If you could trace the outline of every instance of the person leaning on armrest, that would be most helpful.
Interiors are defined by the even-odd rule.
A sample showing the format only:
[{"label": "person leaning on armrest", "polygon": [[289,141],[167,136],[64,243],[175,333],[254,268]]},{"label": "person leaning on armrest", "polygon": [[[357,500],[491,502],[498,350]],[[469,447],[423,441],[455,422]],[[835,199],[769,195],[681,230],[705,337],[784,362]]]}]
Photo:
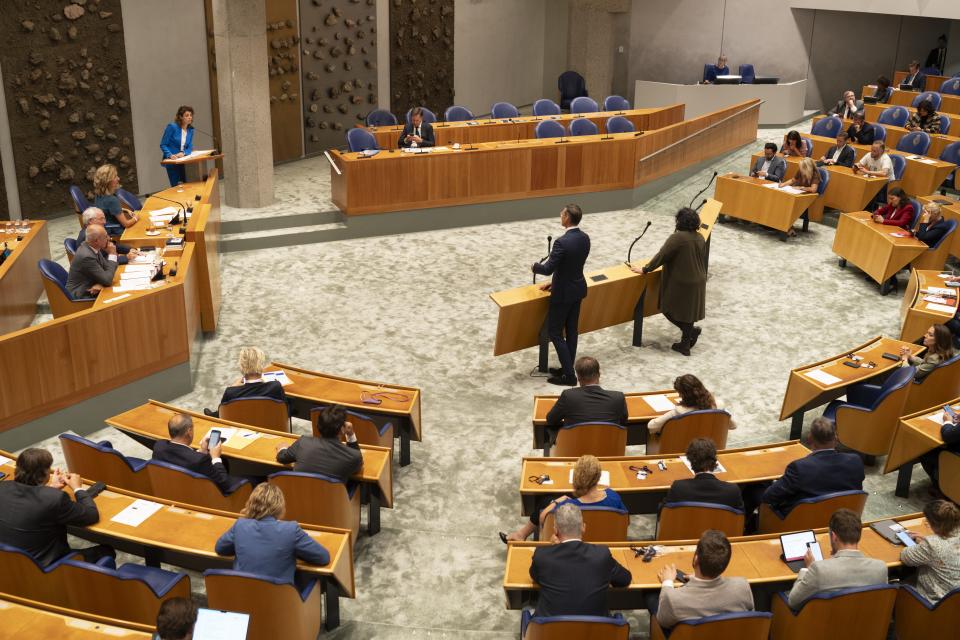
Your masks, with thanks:
[{"label": "person leaning on armrest", "polygon": [[763,156],[757,159],[751,171],[751,176],[767,180],[779,182],[783,179],[786,171],[786,162],[783,157],[777,156],[777,146],[773,143],[766,143],[764,146]]},{"label": "person leaning on armrest", "polygon": [[943,218],[941,208],[939,204],[935,202],[929,202],[923,206],[921,215],[914,233],[915,237],[925,243],[928,247],[932,247],[938,243],[948,231],[948,222]]}]

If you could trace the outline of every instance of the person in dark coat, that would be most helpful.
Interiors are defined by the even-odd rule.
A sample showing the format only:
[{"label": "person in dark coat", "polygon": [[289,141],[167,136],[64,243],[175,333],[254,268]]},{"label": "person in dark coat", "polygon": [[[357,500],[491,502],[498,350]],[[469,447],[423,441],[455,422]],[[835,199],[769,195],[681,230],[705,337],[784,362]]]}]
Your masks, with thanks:
[{"label": "person in dark coat", "polygon": [[694,324],[705,317],[706,263],[706,241],[699,232],[700,220],[698,212],[686,207],[677,212],[675,232],[665,241],[658,253],[643,268],[629,267],[636,273],[648,273],[663,266],[660,287],[660,308],[664,316],[682,331],[681,341],[670,347],[688,357],[702,330]]}]

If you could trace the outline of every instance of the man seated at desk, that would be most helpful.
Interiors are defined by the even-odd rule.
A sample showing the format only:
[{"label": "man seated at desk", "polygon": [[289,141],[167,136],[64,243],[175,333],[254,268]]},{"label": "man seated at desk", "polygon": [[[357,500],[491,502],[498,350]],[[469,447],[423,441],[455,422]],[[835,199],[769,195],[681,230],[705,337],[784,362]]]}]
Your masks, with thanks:
[{"label": "man seated at desk", "polygon": [[940,134],[942,131],[942,122],[940,114],[936,112],[930,99],[925,99],[918,104],[916,112],[911,114],[904,126],[908,131],[923,131],[931,135]]},{"label": "man seated at desk", "polygon": [[[90,223],[106,227],[106,217],[104,212],[97,207],[89,207],[83,211],[81,218],[81,223],[82,227],[77,239],[78,245],[83,243],[86,239],[86,230]],[[135,258],[140,254],[139,250],[119,243],[113,243],[118,257],[118,265],[122,265],[127,264],[128,260]],[[108,256],[107,251],[103,249],[104,257]]]},{"label": "man seated at desk", "polygon": [[727,65],[727,57],[721,53],[715,65],[707,67],[704,75],[703,82],[705,84],[715,83],[718,76],[730,75],[730,71]]},{"label": "man seated at desk", "polygon": [[868,145],[873,144],[876,134],[876,130],[873,124],[866,122],[864,111],[859,111],[853,115],[853,121],[847,131],[848,141],[853,144],[861,144]]},{"label": "man seated at desk", "polygon": [[830,166],[835,165],[839,166],[852,167],[855,160],[855,152],[853,148],[847,144],[848,138],[848,134],[843,131],[838,132],[835,145],[829,148],[827,152],[819,159],[819,163]]},{"label": "man seated at desk", "polygon": [[86,229],[86,239],[78,247],[70,267],[65,287],[73,298],[84,298],[97,295],[103,288],[111,286],[118,266],[118,258],[116,246],[111,242],[104,227],[97,224],[89,224]]},{"label": "man seated at desk", "polygon": [[[893,164],[889,156],[885,151],[885,145],[883,141],[876,140],[872,143],[870,152],[863,157],[853,168],[855,174],[871,177],[884,177],[889,182],[895,180]],[[887,185],[885,184],[877,193],[874,203],[881,206],[887,201]]]},{"label": "man seated at desk", "polygon": [[405,125],[398,141],[399,148],[433,147],[435,143],[434,133],[432,125],[423,121],[423,111],[421,107],[415,107],[411,113],[411,122]]},{"label": "man seated at desk", "polygon": [[786,171],[786,162],[783,157],[777,155],[777,145],[773,143],[766,143],[764,146],[763,156],[757,159],[751,172],[751,176],[777,182],[782,181]]},{"label": "man seated at desk", "polygon": [[582,356],[575,361],[574,368],[579,386],[564,390],[546,417],[546,429],[548,440],[555,443],[560,427],[584,423],[608,422],[626,426],[628,412],[624,392],[605,390],[600,385],[600,364],[594,357]]},{"label": "man seated at desk", "polygon": [[229,475],[221,458],[222,442],[213,447],[209,447],[209,435],[202,439],[199,452],[191,447],[194,436],[194,428],[192,419],[189,415],[176,414],[168,420],[168,432],[171,440],[159,440],[154,443],[152,459],[181,467],[188,470],[210,478],[224,495],[228,495],[243,480]]},{"label": "man seated at desk", "polygon": [[[347,414],[345,409],[338,405],[331,405],[324,408],[320,413],[318,425],[320,437],[303,436],[290,446],[278,445],[276,459],[283,464],[294,464],[293,471],[326,475],[344,482],[363,468],[363,458],[352,424],[346,420]],[[341,435],[345,436],[347,442],[345,446],[340,440]]]},{"label": "man seated at desk", "polygon": [[691,502],[699,502],[723,505],[743,511],[744,504],[739,485],[718,479],[714,474],[717,466],[717,452],[715,443],[708,438],[696,438],[687,446],[686,455],[695,476],[691,479],[677,479],[671,485],[662,503]]},{"label": "man seated at desk", "polygon": [[920,66],[918,61],[916,60],[909,63],[907,75],[900,85],[909,85],[912,91],[923,91],[925,86],[926,78],[925,74],[920,72]]},{"label": "man seated at desk", "polygon": [[828,115],[838,116],[844,119],[852,118],[853,115],[863,109],[863,101],[856,99],[856,94],[851,90],[846,90],[842,95],[842,97],[828,113]]}]

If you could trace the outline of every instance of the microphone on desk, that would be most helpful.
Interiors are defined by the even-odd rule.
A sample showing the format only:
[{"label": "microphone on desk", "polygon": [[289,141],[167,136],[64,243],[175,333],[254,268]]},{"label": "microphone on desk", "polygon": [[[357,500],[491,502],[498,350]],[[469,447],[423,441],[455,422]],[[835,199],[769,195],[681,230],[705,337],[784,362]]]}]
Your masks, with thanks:
[{"label": "microphone on desk", "polygon": [[214,144],[213,155],[219,155],[219,140],[213,134],[203,130],[201,130],[194,126],[193,129],[197,132],[201,133],[208,136],[212,140]]},{"label": "microphone on desk", "polygon": [[631,264],[631,260],[632,250],[637,242],[644,236],[646,232],[652,224],[652,221],[648,221],[642,232],[633,241],[628,248],[628,252],[627,261],[624,263],[628,266],[632,265]]},{"label": "microphone on desk", "polygon": [[186,210],[184,204],[180,202],[171,199],[165,198],[156,194],[151,195],[153,196],[148,195],[148,198],[151,197],[167,202],[178,205],[181,211],[177,213],[175,217],[171,219],[169,224],[172,226],[180,223],[180,213],[183,212],[185,219],[186,215]]},{"label": "microphone on desk", "polygon": [[[537,262],[542,264],[544,261],[548,259],[552,249],[552,236],[548,234],[547,239],[547,254]],[[534,270],[533,275],[533,284],[536,284],[536,273]]]},{"label": "microphone on desk", "polygon": [[712,176],[710,180],[706,186],[701,190],[692,198],[688,207],[693,207],[693,202],[709,188],[715,178],[717,177],[718,173],[717,171],[714,171]]},{"label": "microphone on desk", "polygon": [[708,199],[704,198],[700,204],[694,209],[697,212],[707,203]]}]

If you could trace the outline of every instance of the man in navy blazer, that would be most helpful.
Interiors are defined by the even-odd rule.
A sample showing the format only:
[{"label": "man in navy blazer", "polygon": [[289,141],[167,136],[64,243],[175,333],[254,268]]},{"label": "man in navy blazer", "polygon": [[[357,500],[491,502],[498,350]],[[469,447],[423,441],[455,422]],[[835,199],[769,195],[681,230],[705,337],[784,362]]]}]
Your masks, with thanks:
[{"label": "man in navy blazer", "polygon": [[168,420],[169,441],[159,440],[154,443],[152,459],[182,467],[188,470],[209,477],[225,496],[243,479],[230,477],[220,457],[222,444],[218,444],[214,447],[209,447],[209,441],[206,437],[201,443],[199,452],[191,447],[194,435],[192,418],[188,415],[176,414]]},{"label": "man in navy blazer", "polygon": [[848,167],[852,167],[855,161],[855,151],[848,143],[848,134],[842,130],[837,133],[836,144],[830,147],[824,155],[820,158],[819,163],[826,165],[834,165]]},{"label": "man in navy blazer", "polygon": [[423,112],[421,107],[415,107],[411,113],[411,122],[405,125],[398,141],[399,148],[420,147],[431,147],[435,146],[435,140],[432,125],[423,121]]},{"label": "man in navy blazer", "polygon": [[834,422],[821,417],[813,421],[810,432],[812,452],[808,456],[790,463],[786,468],[783,476],[772,484],[763,494],[761,500],[782,515],[786,514],[801,500],[836,492],[852,490],[861,490],[865,474],[863,462],[857,454],[836,452],[836,430]]},{"label": "man in navy blazer", "polygon": [[925,74],[921,73],[920,68],[919,61],[915,60],[908,65],[908,70],[907,75],[901,84],[909,85],[915,91],[923,91],[925,86],[926,78]]},{"label": "man in navy blazer", "polygon": [[577,227],[582,219],[582,210],[578,205],[567,204],[561,212],[561,224],[567,231],[554,242],[550,255],[545,263],[535,262],[531,268],[534,273],[553,276],[551,283],[544,284],[540,288],[551,293],[548,315],[548,334],[555,348],[561,365],[559,369],[551,369],[552,377],[548,378],[549,383],[564,386],[575,386],[577,382],[574,370],[577,346],[579,313],[582,299],[587,296],[587,286],[583,273],[583,268],[590,251],[590,237]]},{"label": "man in navy blazer", "polygon": [[695,476],[690,479],[680,479],[673,481],[662,503],[701,502],[721,505],[740,510],[744,510],[744,501],[738,485],[718,479],[713,473],[717,465],[717,451],[714,442],[707,438],[696,438],[687,446],[686,455]]}]

